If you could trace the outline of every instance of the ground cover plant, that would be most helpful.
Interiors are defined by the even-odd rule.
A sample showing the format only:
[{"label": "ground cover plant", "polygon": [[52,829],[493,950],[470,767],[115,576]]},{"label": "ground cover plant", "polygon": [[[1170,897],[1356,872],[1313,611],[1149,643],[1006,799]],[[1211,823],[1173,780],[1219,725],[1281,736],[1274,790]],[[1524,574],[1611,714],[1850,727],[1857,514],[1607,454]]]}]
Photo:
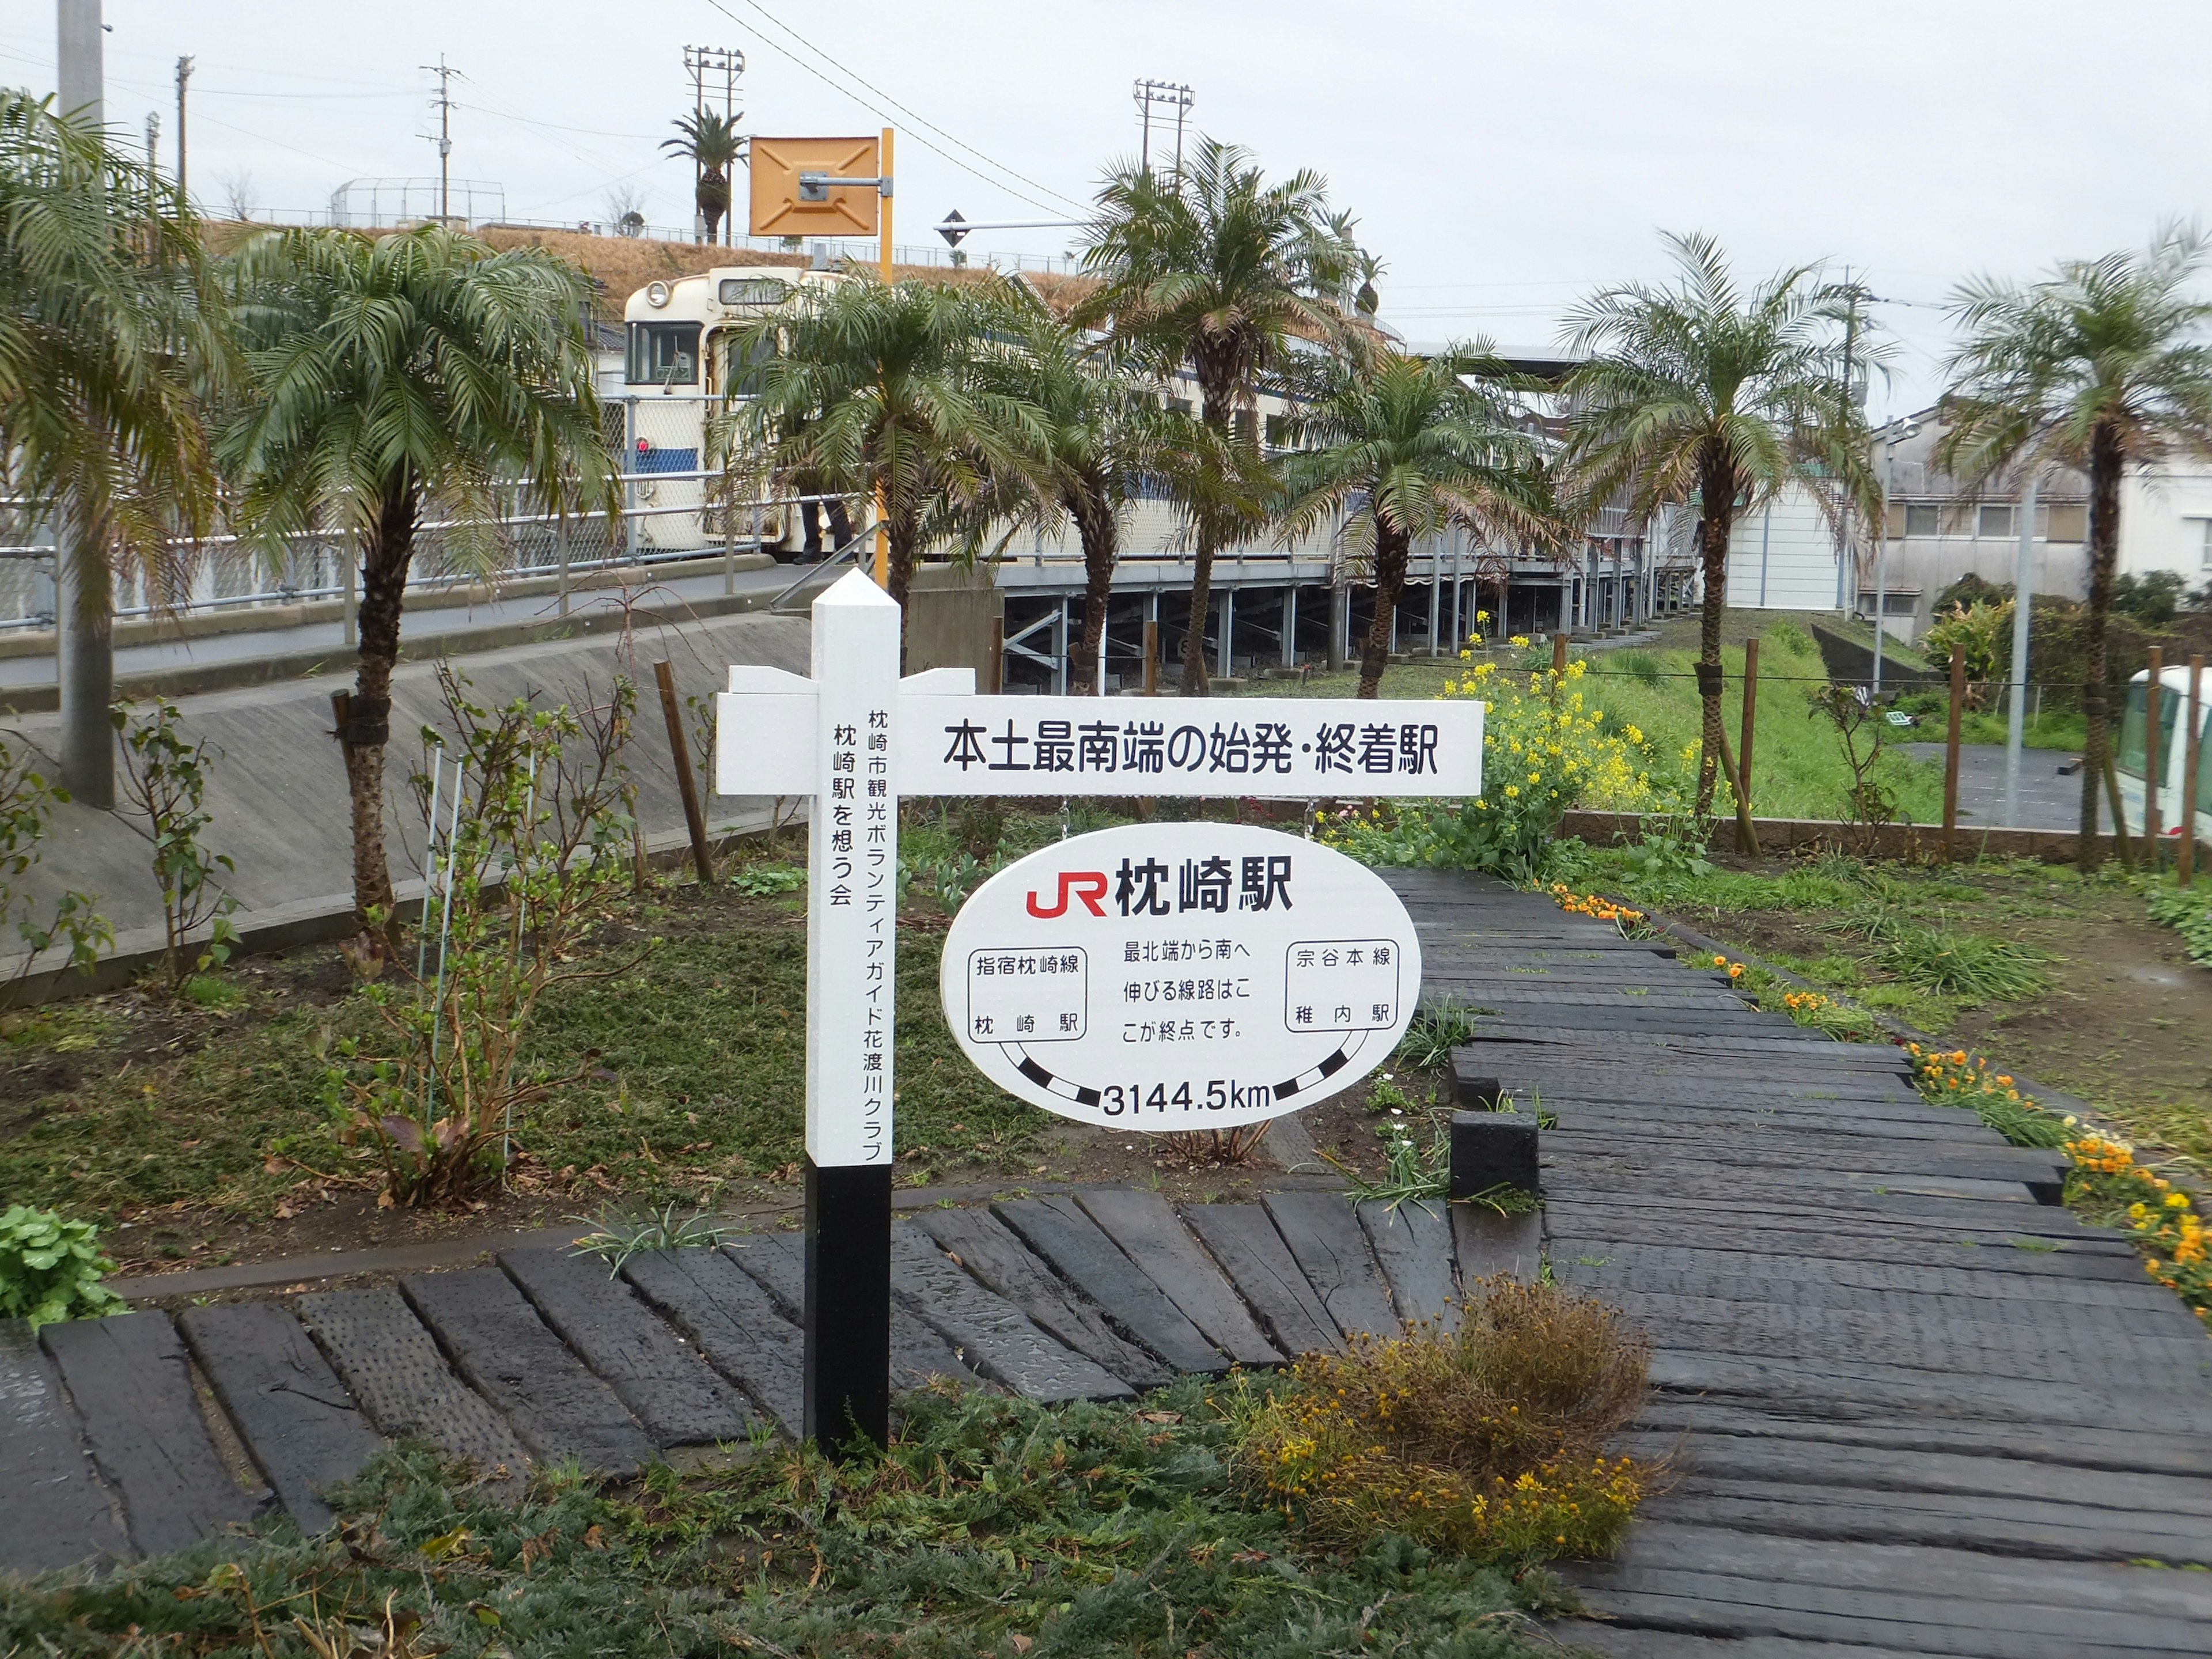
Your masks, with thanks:
[{"label": "ground cover plant", "polygon": [[[331,1091],[331,1071],[388,1052],[393,962],[364,987],[337,948],[316,946],[232,962],[211,1004],[133,988],[0,1016],[0,1205],[23,1202],[94,1222],[125,1272],[395,1243],[501,1225],[555,1226],[578,1214],[635,1218],[667,1208],[769,1218],[797,1204],[803,1122],[805,975],[803,830],[744,843],[711,888],[665,876],[631,893],[627,868],[541,996],[512,1059],[518,1078],[570,1079],[518,1117],[503,1176],[430,1206],[376,1208],[388,1180],[381,1147],[361,1129],[357,1097]],[[897,1179],[905,1186],[967,1183],[1008,1192],[1040,1179],[1163,1180],[1200,1200],[1256,1180],[1265,1164],[1196,1171],[1151,1139],[1084,1131],[992,1089],[959,1052],[942,1018],[937,987],[948,865],[971,864],[968,885],[1012,858],[1113,819],[1112,808],[1079,801],[1040,811],[984,802],[913,804],[901,830],[905,890],[898,939]],[[1314,1139],[1362,1168],[1382,1162],[1357,1095],[1306,1114]],[[486,1145],[495,1158],[509,1146],[502,1111]]]},{"label": "ground cover plant", "polygon": [[[1221,1380],[1188,1379],[1133,1405],[1054,1405],[949,1390],[906,1396],[902,1428],[884,1455],[832,1464],[812,1451],[764,1443],[719,1473],[654,1469],[635,1487],[602,1491],[570,1474],[543,1473],[515,1507],[420,1449],[389,1452],[337,1501],[341,1528],[309,1540],[272,1525],[256,1538],[225,1537],[89,1582],[0,1582],[0,1649],[72,1658],[143,1652],[272,1659],[618,1653],[913,1656],[913,1659],[1221,1656],[1267,1659],[1376,1650],[1492,1659],[1557,1650],[1532,1639],[1532,1615],[1562,1611],[1568,1599],[1528,1563],[1571,1550],[1552,1535],[1468,1553],[1419,1541],[1392,1521],[1316,1528],[1257,1470],[1276,1407],[1313,1384],[1238,1372]],[[1580,1401],[1617,1402],[1619,1378],[1639,1367],[1632,1345],[1589,1378],[1542,1351],[1496,1359],[1472,1387],[1443,1380],[1471,1422],[1478,1397],[1546,1426],[1488,1449],[1510,1484],[1554,1440],[1553,1420],[1595,1421]],[[1522,1297],[1558,1325],[1585,1304],[1547,1288]]]},{"label": "ground cover plant", "polygon": [[95,1229],[88,1223],[14,1204],[0,1213],[0,1318],[26,1320],[32,1328],[54,1321],[123,1311],[123,1300],[100,1282],[115,1265],[98,1249]]},{"label": "ground cover plant", "polygon": [[1543,1284],[1488,1281],[1471,1295],[1455,1330],[1423,1330],[1397,1340],[1357,1339],[1346,1355],[1309,1354],[1294,1367],[1292,1383],[1255,1412],[1247,1441],[1255,1476],[1322,1538],[1351,1548],[1383,1531],[1399,1531],[1425,1547],[1486,1559],[1527,1564],[1558,1553],[1599,1557],[1612,1552],[1657,1469],[1629,1458],[1607,1458],[1604,1443],[1630,1419],[1643,1398],[1649,1349],[1608,1308]]}]

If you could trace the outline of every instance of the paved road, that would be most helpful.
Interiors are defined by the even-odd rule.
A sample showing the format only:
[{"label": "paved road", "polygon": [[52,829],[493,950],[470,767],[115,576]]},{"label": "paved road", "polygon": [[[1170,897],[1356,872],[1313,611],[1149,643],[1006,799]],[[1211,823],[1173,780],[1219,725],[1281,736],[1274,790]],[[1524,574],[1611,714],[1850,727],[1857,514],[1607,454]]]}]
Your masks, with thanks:
[{"label": "paved road", "polygon": [[[2080,775],[2061,775],[2058,768],[2075,764],[2080,757],[2070,751],[2029,748],[2022,753],[2021,828],[2061,830],[2077,829],[2080,819]],[[1963,744],[1961,750],[1960,821],[1978,825],[2002,826],[2003,744]],[[1943,765],[1946,746],[1940,743],[1913,743],[1902,746],[1912,758]]]}]

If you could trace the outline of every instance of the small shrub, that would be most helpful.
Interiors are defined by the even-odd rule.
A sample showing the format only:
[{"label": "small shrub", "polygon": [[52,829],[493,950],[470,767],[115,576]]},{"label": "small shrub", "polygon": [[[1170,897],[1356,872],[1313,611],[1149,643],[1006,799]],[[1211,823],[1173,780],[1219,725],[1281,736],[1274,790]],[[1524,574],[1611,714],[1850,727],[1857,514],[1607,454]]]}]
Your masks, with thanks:
[{"label": "small shrub", "polygon": [[89,1222],[64,1218],[58,1212],[15,1205],[0,1214],[0,1318],[24,1318],[32,1326],[120,1311],[124,1300],[100,1282],[116,1264],[96,1247],[97,1229]]},{"label": "small shrub", "polygon": [[1479,697],[1486,702],[1483,795],[1473,800],[1409,800],[1317,814],[1316,825],[1322,841],[1370,865],[1480,869],[1525,885],[1546,866],[1566,809],[1577,803],[1607,810],[1646,811],[1662,805],[1651,782],[1647,739],[1634,726],[1607,724],[1603,710],[1588,706],[1585,663],[1577,660],[1554,673],[1546,655],[1536,666],[1503,671],[1492,661],[1478,662],[1445,689],[1447,697]]},{"label": "small shrub", "polygon": [[70,889],[58,896],[51,921],[35,912],[29,896],[18,893],[17,884],[40,862],[55,805],[70,799],[66,789],[52,784],[26,759],[19,760],[6,743],[0,743],[0,924],[11,922],[27,950],[17,969],[17,980],[28,971],[35,957],[58,942],[66,945],[71,968],[88,972],[104,948],[112,948],[112,926],[98,912],[92,896]]},{"label": "small shrub", "polygon": [[2212,967],[2212,902],[2208,902],[2208,894],[2171,886],[2154,890],[2146,900],[2149,917],[2154,922],[2176,930],[2181,936],[2191,961]]},{"label": "small shrub", "polygon": [[[110,721],[122,738],[125,772],[123,793],[135,811],[145,818],[153,846],[153,870],[163,901],[165,923],[163,978],[172,991],[180,988],[187,974],[222,967],[239,938],[229,918],[239,904],[216,876],[235,873],[229,856],[209,852],[200,840],[213,819],[203,808],[210,768],[204,740],[187,743],[180,733],[181,712],[173,702],[157,696],[149,714],[134,720],[129,703],[118,702],[110,709]],[[204,925],[210,928],[208,944],[188,964],[185,951],[189,935]]]},{"label": "small shrub", "polygon": [[[565,1074],[527,1056],[539,1003],[561,986],[621,976],[643,957],[586,958],[586,946],[631,874],[630,781],[622,759],[636,702],[631,683],[617,676],[604,705],[540,708],[524,697],[495,711],[468,701],[465,678],[443,667],[439,679],[472,792],[460,813],[441,895],[435,972],[413,986],[370,985],[363,994],[382,1022],[384,1054],[367,1053],[355,1038],[339,1042],[325,1078],[325,1099],[341,1143],[372,1145],[386,1167],[387,1206],[459,1200],[504,1170],[514,1133],[527,1131],[534,1107],[589,1073],[596,1055],[587,1053]],[[425,748],[442,740],[426,727]]]},{"label": "small shrub", "polygon": [[954,815],[951,836],[962,852],[978,865],[988,864],[1000,854],[1007,830],[1007,812],[1004,802],[997,797],[975,797],[963,801]]},{"label": "small shrub", "polygon": [[1610,1308],[1549,1285],[1481,1280],[1452,1334],[1425,1326],[1395,1340],[1358,1338],[1348,1355],[1309,1355],[1294,1368],[1292,1385],[1252,1414],[1242,1444],[1247,1468],[1267,1493],[1299,1514],[1322,1540],[1355,1549],[1381,1532],[1399,1531],[1425,1547],[1486,1561],[1521,1563],[1551,1556],[1602,1556],[1614,1548],[1657,1466],[1603,1455],[1603,1445],[1636,1412],[1644,1391],[1649,1346]]},{"label": "small shrub", "polygon": [[1877,958],[1882,968],[1915,988],[1933,993],[1987,1000],[2019,1000],[2039,994],[2049,988],[2039,953],[2015,943],[1937,927],[1904,924],[1893,928]]}]

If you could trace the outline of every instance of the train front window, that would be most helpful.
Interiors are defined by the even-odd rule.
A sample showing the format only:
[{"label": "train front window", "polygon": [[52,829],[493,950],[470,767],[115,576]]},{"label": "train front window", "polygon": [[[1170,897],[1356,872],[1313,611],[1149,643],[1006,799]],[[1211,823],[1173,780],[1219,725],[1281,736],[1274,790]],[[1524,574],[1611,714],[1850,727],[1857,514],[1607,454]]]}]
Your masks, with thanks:
[{"label": "train front window", "polygon": [[635,323],[629,325],[626,379],[629,385],[692,386],[698,384],[702,324],[696,322]]}]

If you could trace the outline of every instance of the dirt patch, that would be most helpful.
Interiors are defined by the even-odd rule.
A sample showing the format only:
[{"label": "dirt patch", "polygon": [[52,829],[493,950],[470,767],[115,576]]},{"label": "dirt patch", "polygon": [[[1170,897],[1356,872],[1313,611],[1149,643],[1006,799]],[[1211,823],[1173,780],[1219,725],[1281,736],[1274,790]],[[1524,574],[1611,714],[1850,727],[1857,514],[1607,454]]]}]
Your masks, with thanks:
[{"label": "dirt patch", "polygon": [[[2177,934],[2148,921],[2140,896],[2120,881],[2082,881],[2068,870],[2043,871],[2003,864],[1895,876],[1923,896],[1920,914],[1945,926],[2025,945],[2042,957],[2049,988],[2016,1001],[1960,1002],[1935,996],[1891,1003],[1893,1012],[1949,1042],[1985,1051],[2001,1064],[2079,1096],[2110,1116],[2148,1152],[2181,1154],[2203,1172],[2212,1172],[2212,972],[2189,963]],[[1879,1003],[1886,988],[1877,974],[1849,983],[1846,969],[1858,965],[1847,919],[1830,911],[1673,903],[1663,907],[1679,920],[1761,957]],[[1796,867],[1784,860],[1723,860],[1729,870],[1780,878]]]}]

